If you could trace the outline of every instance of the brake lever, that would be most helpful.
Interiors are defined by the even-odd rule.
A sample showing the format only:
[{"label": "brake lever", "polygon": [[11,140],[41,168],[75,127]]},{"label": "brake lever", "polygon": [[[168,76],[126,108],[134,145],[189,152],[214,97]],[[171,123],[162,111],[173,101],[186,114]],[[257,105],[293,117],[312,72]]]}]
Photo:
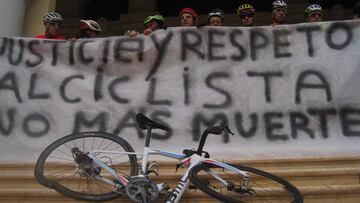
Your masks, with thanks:
[{"label": "brake lever", "polygon": [[210,154],[208,152],[204,151],[202,153],[204,154],[204,158],[210,158]]}]

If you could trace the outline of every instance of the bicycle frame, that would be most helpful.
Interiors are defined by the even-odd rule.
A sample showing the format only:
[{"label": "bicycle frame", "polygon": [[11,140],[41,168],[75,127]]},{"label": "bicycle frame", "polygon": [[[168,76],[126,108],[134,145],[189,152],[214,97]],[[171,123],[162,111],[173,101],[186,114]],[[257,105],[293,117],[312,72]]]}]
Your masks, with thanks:
[{"label": "bicycle frame", "polygon": [[[89,152],[88,156],[99,166],[107,171],[122,184],[125,186],[128,184],[128,179],[122,175],[117,173],[116,171],[104,163],[96,157],[97,154],[102,153],[107,153],[127,155],[134,155],[138,156],[142,159],[141,166],[141,174],[138,176],[146,176],[148,171],[147,165],[150,155],[160,155],[171,158],[179,160],[181,165],[188,167],[176,187],[171,193],[165,203],[173,203],[178,202],[181,198],[183,194],[188,187],[190,182],[188,176],[190,170],[196,165],[202,162],[214,164],[228,169],[232,171],[241,175],[245,179],[243,187],[247,187],[247,184],[249,180],[249,177],[247,173],[229,165],[228,164],[211,159],[204,158],[195,153],[189,157],[184,154],[180,154],[166,151],[158,149],[148,147],[144,147],[143,153],[129,152],[112,151],[96,150]],[[210,170],[207,172],[226,186],[228,185],[227,181],[222,178]],[[160,183],[157,186],[160,192],[164,183]],[[113,184],[110,180],[100,179],[106,183]]]},{"label": "bicycle frame", "polygon": [[[53,189],[66,196],[87,201],[107,201],[126,194],[131,201],[140,202],[155,201],[159,194],[166,192],[166,203],[178,202],[191,182],[196,188],[220,201],[227,202],[238,202],[241,198],[262,199],[266,200],[271,197],[278,197],[280,201],[287,201],[289,195],[295,203],[303,203],[303,197],[299,190],[285,179],[265,171],[250,167],[239,165],[235,166],[211,159],[209,153],[203,150],[208,135],[226,135],[233,134],[226,123],[205,129],[202,134],[197,149],[186,149],[180,154],[149,147],[152,129],[170,130],[169,128],[148,118],[139,112],[135,117],[140,128],[147,131],[144,148],[142,153],[135,152],[131,145],[121,137],[103,132],[85,132],[72,134],[59,139],[54,142],[45,149],[38,158],[35,168],[35,177],[40,184]],[[157,161],[149,161],[150,155],[158,155],[178,160],[176,170],[180,167],[187,169],[181,171],[182,176],[176,187],[169,191],[169,186],[165,183],[157,183],[151,180],[151,172],[159,175],[153,167]],[[54,169],[52,162],[64,164],[64,168]],[[69,180],[76,180],[79,184],[69,184]],[[254,183],[250,184],[250,177],[254,176]],[[93,184],[97,184],[96,190],[91,189]],[[94,151],[94,145],[98,145]],[[279,196],[273,192],[279,192]],[[121,148],[120,152],[115,150]],[[84,184],[80,183],[85,179]],[[138,173],[140,164],[141,169]]]}]

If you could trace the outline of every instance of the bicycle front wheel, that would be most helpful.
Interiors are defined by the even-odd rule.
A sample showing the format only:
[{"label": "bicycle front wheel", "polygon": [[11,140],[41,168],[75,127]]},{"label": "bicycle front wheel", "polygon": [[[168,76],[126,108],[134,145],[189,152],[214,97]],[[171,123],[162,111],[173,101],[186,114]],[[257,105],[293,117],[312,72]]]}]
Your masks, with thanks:
[{"label": "bicycle front wheel", "polygon": [[[195,166],[189,171],[189,177],[192,183],[203,192],[221,201],[229,203],[263,202],[303,203],[303,197],[297,188],[284,179],[267,172],[253,168],[239,165],[233,165],[227,164],[231,167],[224,167],[209,163],[202,163]],[[234,170],[228,169],[233,167],[246,173],[249,175],[249,179],[244,179],[241,174],[237,173]]]},{"label": "bicycle front wheel", "polygon": [[[135,152],[128,142],[120,137],[110,134],[99,132],[84,132],[69,135],[61,138],[48,146],[41,154],[38,159],[35,168],[35,178],[41,184],[47,187],[55,189],[58,192],[66,196],[87,201],[105,201],[113,199],[125,193],[125,188],[106,170],[102,168],[89,159],[86,153],[96,150],[102,150],[108,152],[100,152],[93,154],[105,164],[116,171],[116,174],[129,177],[137,174],[138,170],[136,155],[109,153],[114,151],[119,152]],[[85,155],[82,161],[75,161],[73,150],[75,149]]]}]

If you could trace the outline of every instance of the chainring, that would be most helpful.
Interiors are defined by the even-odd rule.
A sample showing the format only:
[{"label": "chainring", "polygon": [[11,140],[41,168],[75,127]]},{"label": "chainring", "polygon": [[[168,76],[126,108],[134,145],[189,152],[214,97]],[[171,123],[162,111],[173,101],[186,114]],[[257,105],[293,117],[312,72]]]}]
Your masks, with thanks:
[{"label": "chainring", "polygon": [[145,177],[133,177],[129,180],[128,184],[125,189],[127,194],[129,198],[135,202],[142,203],[146,203],[154,201],[157,197],[159,193],[158,189],[156,184],[147,178]]}]

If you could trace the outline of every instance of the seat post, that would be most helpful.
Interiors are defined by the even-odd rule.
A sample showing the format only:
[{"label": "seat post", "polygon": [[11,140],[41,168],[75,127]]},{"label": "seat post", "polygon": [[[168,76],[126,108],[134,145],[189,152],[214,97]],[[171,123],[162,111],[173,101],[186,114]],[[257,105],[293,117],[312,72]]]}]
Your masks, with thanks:
[{"label": "seat post", "polygon": [[151,127],[147,127],[147,132],[146,136],[145,147],[149,147],[151,135],[152,128]]}]

